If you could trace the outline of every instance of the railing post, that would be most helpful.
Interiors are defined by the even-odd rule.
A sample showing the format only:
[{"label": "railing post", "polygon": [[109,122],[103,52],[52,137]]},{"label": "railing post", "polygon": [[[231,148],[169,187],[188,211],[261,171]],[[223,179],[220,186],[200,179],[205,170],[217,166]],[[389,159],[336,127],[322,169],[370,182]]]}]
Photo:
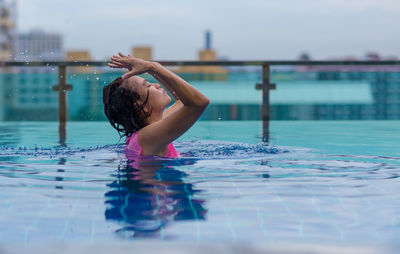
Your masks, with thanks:
[{"label": "railing post", "polygon": [[261,116],[262,126],[262,141],[265,142],[269,142],[269,131],[270,111],[270,98],[269,94],[270,90],[271,90],[276,88],[275,84],[271,84],[270,81],[270,65],[266,64],[262,64],[262,83],[256,85],[256,89],[261,90],[262,90]]},{"label": "railing post", "polygon": [[67,110],[67,104],[66,93],[68,90],[72,90],[72,85],[66,84],[66,65],[59,65],[58,68],[58,85],[52,87],[53,92],[54,91],[58,91],[58,96],[59,96],[58,100],[59,104],[58,106],[59,120],[59,142],[61,146],[65,147],[66,145],[66,132]]}]

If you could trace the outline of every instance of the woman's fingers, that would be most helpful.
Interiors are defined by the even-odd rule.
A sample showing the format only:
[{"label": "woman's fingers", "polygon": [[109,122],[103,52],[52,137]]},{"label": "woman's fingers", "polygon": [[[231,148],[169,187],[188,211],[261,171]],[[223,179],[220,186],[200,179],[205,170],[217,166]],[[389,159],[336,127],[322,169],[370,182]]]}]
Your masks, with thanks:
[{"label": "woman's fingers", "polygon": [[125,55],[119,52],[118,55],[113,55],[112,58],[121,59],[128,59],[128,56]]},{"label": "woman's fingers", "polygon": [[118,52],[118,55],[114,55],[110,58],[118,59],[131,60],[135,58],[133,57],[129,54],[127,55],[122,54],[124,53]]},{"label": "woman's fingers", "polygon": [[116,57],[115,56],[111,57],[111,59],[112,61],[124,64],[128,64],[129,63],[128,59],[120,57]]},{"label": "woman's fingers", "polygon": [[[133,58],[129,53],[127,56],[120,52],[118,52],[118,55],[114,55],[110,58],[111,62],[111,63],[108,64],[109,67],[114,68],[127,68],[128,72],[123,75],[121,78],[126,79],[132,76],[144,73],[146,70],[141,66],[143,61],[137,61],[140,59],[137,59]],[[135,65],[136,67],[133,66]]]},{"label": "woman's fingers", "polygon": [[125,68],[125,66],[121,65],[122,64],[108,63],[108,66],[112,68]]},{"label": "woman's fingers", "polygon": [[119,68],[120,65],[119,65],[112,63],[108,63],[108,66],[112,68]]},{"label": "woman's fingers", "polygon": [[116,60],[121,59],[121,57],[113,55],[110,59],[112,60]]},{"label": "woman's fingers", "polygon": [[110,62],[114,64],[121,65],[126,65],[126,64],[121,63],[111,59],[111,61]]},{"label": "woman's fingers", "polygon": [[124,67],[129,65],[127,65],[119,62],[113,61],[112,61],[111,64],[114,65]]},{"label": "woman's fingers", "polygon": [[130,65],[123,64],[116,62],[112,61],[114,62],[108,63],[108,65],[109,67],[114,68],[125,68],[129,70],[129,71],[132,70],[132,66]]}]

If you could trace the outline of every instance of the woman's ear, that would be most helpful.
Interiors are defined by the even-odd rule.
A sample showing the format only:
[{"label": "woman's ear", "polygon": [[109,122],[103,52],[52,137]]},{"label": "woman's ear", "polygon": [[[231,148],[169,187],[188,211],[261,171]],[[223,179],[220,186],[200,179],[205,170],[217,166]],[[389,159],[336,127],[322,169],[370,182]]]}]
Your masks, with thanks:
[{"label": "woman's ear", "polygon": [[143,105],[143,102],[139,99],[138,101],[132,102],[134,107],[139,114],[140,117],[143,118],[148,117],[151,113],[151,109],[149,108],[148,104]]}]

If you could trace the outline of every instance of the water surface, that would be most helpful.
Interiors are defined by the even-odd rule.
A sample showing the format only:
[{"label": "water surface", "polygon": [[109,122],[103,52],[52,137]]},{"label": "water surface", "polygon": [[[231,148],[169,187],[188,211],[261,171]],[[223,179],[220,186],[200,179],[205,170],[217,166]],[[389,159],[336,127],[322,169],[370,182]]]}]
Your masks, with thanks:
[{"label": "water surface", "polygon": [[57,122],[1,122],[0,151],[0,242],[7,243],[135,241],[151,240],[160,241],[184,241],[202,243],[261,243],[270,244],[282,242],[319,244],[323,243],[395,246],[400,239],[400,185],[398,180],[400,165],[400,121],[371,122],[363,121],[341,122],[271,122],[271,144],[260,144],[261,122],[224,122],[198,122],[174,144],[183,156],[175,160],[151,157],[138,158],[125,152],[123,144],[118,144],[119,137],[107,122],[68,122],[67,148],[58,147]]}]

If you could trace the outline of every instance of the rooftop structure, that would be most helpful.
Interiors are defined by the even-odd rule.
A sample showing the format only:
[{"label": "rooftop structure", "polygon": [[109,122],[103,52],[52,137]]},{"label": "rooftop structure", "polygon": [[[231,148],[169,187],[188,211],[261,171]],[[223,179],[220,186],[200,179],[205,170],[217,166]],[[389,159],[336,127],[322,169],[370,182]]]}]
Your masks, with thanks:
[{"label": "rooftop structure", "polygon": [[[92,61],[92,58],[89,51],[85,50],[69,50],[68,52],[67,50],[66,57],[67,61]],[[81,66],[83,67],[73,67],[69,70],[72,72],[75,73],[89,73],[93,72],[93,68],[91,67]]]},{"label": "rooftop structure", "polygon": [[[194,80],[227,80],[228,76],[228,70],[224,68],[217,66],[182,66],[174,71],[185,77],[186,78]],[[205,48],[198,52],[198,61],[217,61],[217,52],[211,49],[211,42],[212,40],[211,35],[211,31],[207,30],[205,33]]]},{"label": "rooftop structure", "polygon": [[211,31],[209,30],[208,29],[205,33],[205,49],[207,50],[211,50]]},{"label": "rooftop structure", "polygon": [[139,47],[135,47],[132,49],[132,53],[134,57],[139,58],[146,60],[151,60],[153,59],[152,52],[152,48],[148,46],[143,46]]}]

